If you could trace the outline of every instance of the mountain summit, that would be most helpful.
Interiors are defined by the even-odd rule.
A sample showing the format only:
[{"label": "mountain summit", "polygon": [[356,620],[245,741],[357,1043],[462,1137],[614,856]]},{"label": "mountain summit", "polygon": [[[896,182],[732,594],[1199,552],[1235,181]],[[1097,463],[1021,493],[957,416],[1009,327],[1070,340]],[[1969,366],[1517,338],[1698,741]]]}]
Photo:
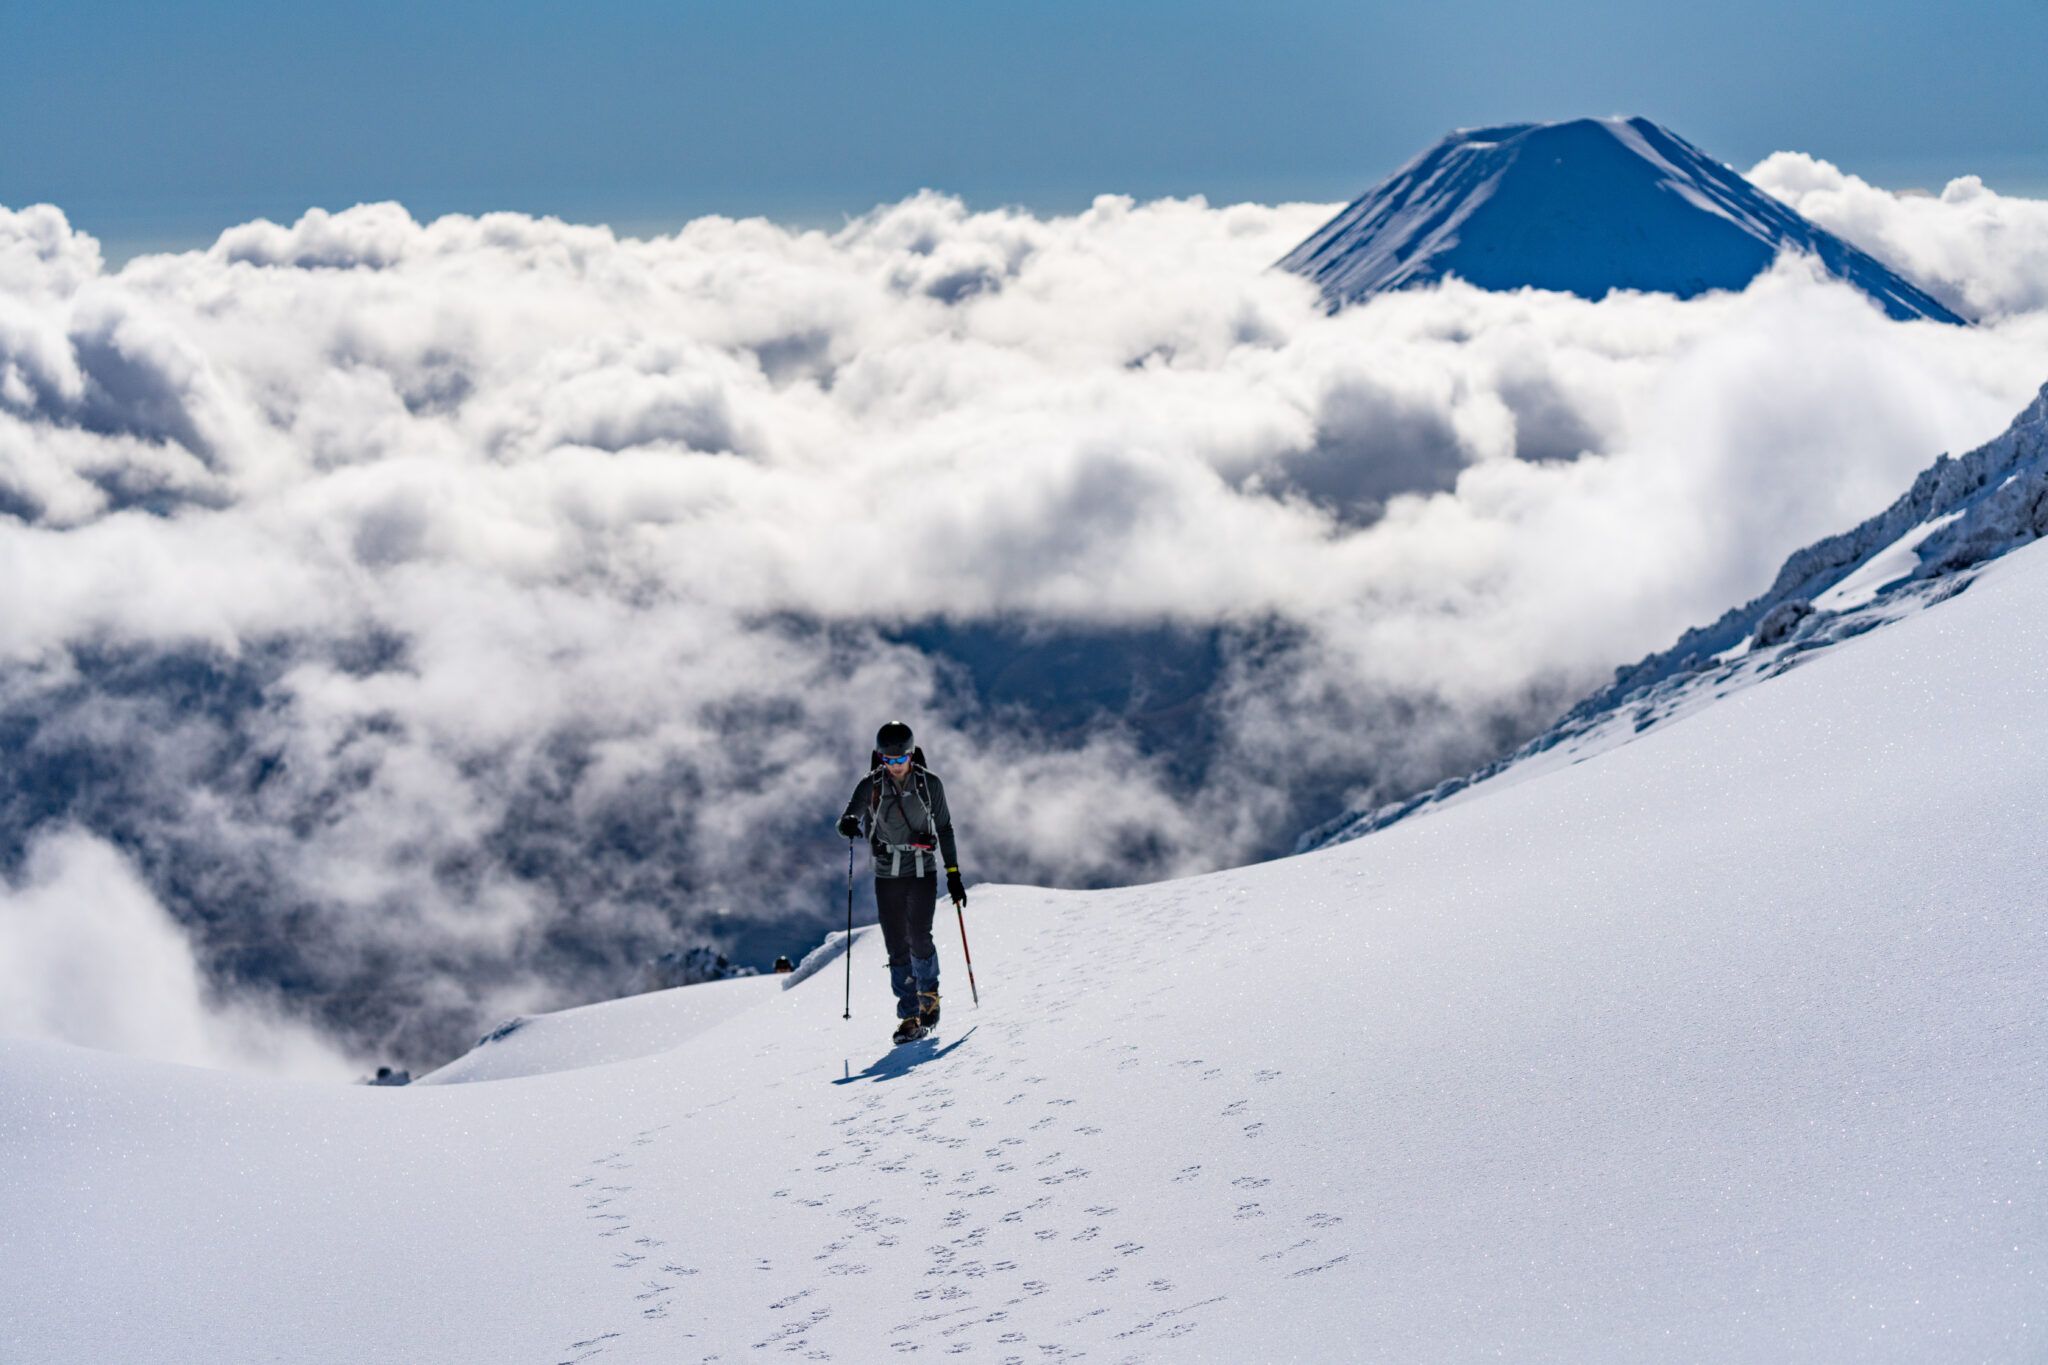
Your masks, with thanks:
[{"label": "mountain summit", "polygon": [[1714,289],[1740,290],[1787,248],[1812,256],[1830,273],[1869,294],[1895,319],[1965,320],[1873,258],[1843,241],[1659,125],[1642,118],[1612,118],[1463,130],[1452,134],[1348,206],[1278,263],[1317,282],[1333,306],[1454,275],[1484,289],[1542,288],[1596,299],[1617,288],[1692,296]]}]

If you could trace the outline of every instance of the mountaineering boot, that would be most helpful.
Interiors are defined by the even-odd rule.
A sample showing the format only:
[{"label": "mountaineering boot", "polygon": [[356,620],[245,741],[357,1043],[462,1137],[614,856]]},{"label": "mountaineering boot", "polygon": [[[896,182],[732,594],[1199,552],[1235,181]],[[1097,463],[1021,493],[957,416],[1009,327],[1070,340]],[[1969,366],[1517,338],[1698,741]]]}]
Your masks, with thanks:
[{"label": "mountaineering boot", "polygon": [[920,1004],[919,1022],[928,1030],[936,1027],[940,1018],[940,995],[936,992],[919,992]]},{"label": "mountaineering boot", "polygon": [[915,1041],[925,1036],[926,1030],[917,1015],[900,1020],[893,1036],[893,1042],[899,1045]]}]

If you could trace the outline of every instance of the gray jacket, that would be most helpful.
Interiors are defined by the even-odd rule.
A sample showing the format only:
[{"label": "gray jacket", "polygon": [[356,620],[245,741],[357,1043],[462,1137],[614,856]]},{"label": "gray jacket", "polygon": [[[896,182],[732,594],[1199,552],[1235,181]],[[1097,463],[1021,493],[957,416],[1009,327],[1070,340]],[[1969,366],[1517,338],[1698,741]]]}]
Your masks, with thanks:
[{"label": "gray jacket", "polygon": [[944,785],[937,775],[914,765],[910,776],[900,785],[880,767],[860,780],[843,813],[860,818],[870,840],[876,878],[919,877],[941,870],[958,871],[958,854]]}]

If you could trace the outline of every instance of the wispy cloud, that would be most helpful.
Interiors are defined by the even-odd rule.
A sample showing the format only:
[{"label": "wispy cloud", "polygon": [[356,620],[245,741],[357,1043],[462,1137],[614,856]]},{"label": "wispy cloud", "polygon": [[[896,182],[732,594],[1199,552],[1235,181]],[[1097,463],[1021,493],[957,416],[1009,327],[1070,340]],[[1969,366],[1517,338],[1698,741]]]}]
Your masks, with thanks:
[{"label": "wispy cloud", "polygon": [[303,1021],[291,1020],[248,1000],[222,1000],[206,983],[185,934],[154,897],[131,863],[105,842],[77,828],[59,826],[38,832],[30,841],[17,878],[0,879],[0,963],[7,963],[6,990],[0,994],[0,1034],[55,1038],[79,1044],[194,1065],[343,1078],[360,1069]]}]

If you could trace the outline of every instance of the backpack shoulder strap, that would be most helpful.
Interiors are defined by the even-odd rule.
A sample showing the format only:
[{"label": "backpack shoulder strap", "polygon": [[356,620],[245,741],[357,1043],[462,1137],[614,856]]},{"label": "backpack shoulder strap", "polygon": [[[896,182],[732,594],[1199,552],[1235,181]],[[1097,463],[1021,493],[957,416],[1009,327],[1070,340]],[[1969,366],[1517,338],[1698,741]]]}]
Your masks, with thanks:
[{"label": "backpack shoulder strap", "polygon": [[915,769],[919,797],[924,808],[927,827],[925,833],[936,836],[938,828],[936,811],[934,807],[927,778],[936,781],[937,777],[920,763]]}]

